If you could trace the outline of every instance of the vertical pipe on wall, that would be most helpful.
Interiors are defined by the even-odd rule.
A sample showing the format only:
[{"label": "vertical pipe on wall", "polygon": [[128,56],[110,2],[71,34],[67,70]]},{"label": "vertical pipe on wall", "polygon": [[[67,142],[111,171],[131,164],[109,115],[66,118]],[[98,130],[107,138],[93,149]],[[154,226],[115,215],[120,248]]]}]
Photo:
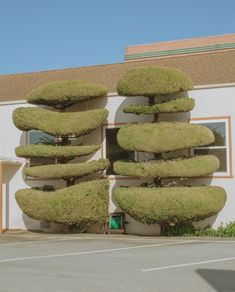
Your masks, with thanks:
[{"label": "vertical pipe on wall", "polygon": [[2,178],[3,170],[3,166],[0,162],[0,235],[3,231],[2,220]]}]

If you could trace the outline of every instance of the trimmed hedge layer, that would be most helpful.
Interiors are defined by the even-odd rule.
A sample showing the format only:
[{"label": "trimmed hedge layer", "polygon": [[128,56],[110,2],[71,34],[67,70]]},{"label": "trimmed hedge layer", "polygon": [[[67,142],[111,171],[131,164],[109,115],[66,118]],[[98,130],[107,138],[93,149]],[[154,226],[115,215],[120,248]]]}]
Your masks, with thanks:
[{"label": "trimmed hedge layer", "polygon": [[66,179],[87,176],[93,174],[94,174],[107,168],[109,164],[109,160],[100,159],[99,160],[81,163],[61,164],[46,165],[40,166],[29,167],[24,169],[24,173],[26,176],[42,178],[61,178]]},{"label": "trimmed hedge layer", "polygon": [[196,177],[208,175],[214,172],[219,168],[220,162],[216,156],[212,155],[205,155],[203,156],[196,156],[191,158],[185,159],[179,159],[164,161],[133,162],[116,161],[113,166],[114,172],[118,174],[126,176],[149,177],[159,177],[163,178],[176,177]]},{"label": "trimmed hedge layer", "polygon": [[81,136],[88,133],[97,128],[107,119],[108,113],[107,109],[101,109],[93,110],[82,112],[70,112],[64,113],[46,110],[47,109],[39,108],[32,107],[30,108],[18,108],[14,110],[13,115],[13,121],[16,127],[22,131],[35,130],[40,130],[54,136]]},{"label": "trimmed hedge layer", "polygon": [[117,87],[117,91],[119,95],[126,96],[141,96],[152,97],[157,95],[161,95],[172,94],[177,92],[191,90],[193,86],[192,80],[184,73],[182,71],[170,68],[165,67],[153,66],[149,66],[145,67],[140,67],[133,69],[129,71],[122,77],[118,83]]},{"label": "trimmed hedge layer", "polygon": [[99,145],[83,146],[62,146],[42,145],[38,144],[36,145],[26,145],[20,146],[15,149],[15,152],[18,157],[31,158],[67,158],[74,159],[72,158],[88,155],[98,150],[100,147]]},{"label": "trimmed hedge layer", "polygon": [[72,81],[59,81],[43,85],[35,89],[31,92],[29,94],[26,98],[28,103],[37,104],[42,104],[44,105],[65,107],[70,105],[106,95],[108,93],[108,89],[103,86],[98,85],[82,80],[74,80]]},{"label": "trimmed hedge layer", "polygon": [[159,123],[151,123],[135,124],[124,126],[118,131],[117,138],[118,144],[123,148],[127,150],[135,150],[139,151],[159,153],[166,152],[188,148],[201,146],[211,144],[214,140],[214,136],[213,132],[209,129],[205,127],[198,125],[186,123],[182,123],[176,122],[172,123],[166,122],[161,122]]},{"label": "trimmed hedge layer", "polygon": [[140,222],[148,224],[156,223],[163,224],[193,222],[201,220],[216,214],[224,207],[226,200],[226,193],[222,187],[210,186],[202,186],[198,187],[169,187],[155,188],[133,187],[126,188],[122,187],[115,190],[115,199],[119,207],[135,219]]},{"label": "trimmed hedge layer", "polygon": [[156,104],[151,106],[149,105],[133,105],[126,106],[122,109],[125,113],[144,114],[166,113],[186,112],[190,111],[194,108],[195,104],[195,100],[192,98],[176,98],[178,99],[173,99],[169,101],[162,103]]},{"label": "trimmed hedge layer", "polygon": [[22,211],[31,218],[51,222],[73,224],[92,223],[105,221],[108,217],[109,193],[109,182],[106,180],[95,180],[92,181],[80,183],[76,185],[52,192],[48,192],[34,189],[25,189],[17,191],[15,197]]}]

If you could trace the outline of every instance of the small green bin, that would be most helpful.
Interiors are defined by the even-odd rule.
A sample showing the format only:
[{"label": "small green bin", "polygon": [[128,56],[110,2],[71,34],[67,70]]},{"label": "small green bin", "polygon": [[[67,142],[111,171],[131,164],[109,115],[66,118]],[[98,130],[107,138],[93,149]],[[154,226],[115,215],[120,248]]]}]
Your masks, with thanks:
[{"label": "small green bin", "polygon": [[112,229],[121,229],[123,226],[123,219],[122,215],[116,215],[109,218],[109,228]]}]

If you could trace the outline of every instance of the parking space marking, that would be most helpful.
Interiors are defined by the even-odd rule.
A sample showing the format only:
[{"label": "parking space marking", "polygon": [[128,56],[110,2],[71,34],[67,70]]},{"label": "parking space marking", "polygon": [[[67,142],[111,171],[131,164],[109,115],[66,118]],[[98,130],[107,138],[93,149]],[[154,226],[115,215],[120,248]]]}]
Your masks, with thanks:
[{"label": "parking space marking", "polygon": [[177,268],[189,267],[190,266],[201,265],[213,263],[220,262],[231,261],[235,260],[235,257],[227,257],[229,258],[224,258],[211,260],[205,261],[195,262],[183,264],[173,265],[164,266],[160,267],[145,269],[140,270],[143,272],[148,272],[164,270],[172,269]]},{"label": "parking space marking", "polygon": [[104,253],[108,252],[112,252],[128,250],[132,250],[137,249],[154,247],[171,245],[186,244],[194,242],[194,240],[190,241],[186,240],[188,241],[179,241],[167,243],[164,243],[152,244],[135,246],[127,247],[116,248],[99,250],[95,250],[85,251],[73,253],[56,254],[36,256],[25,257],[13,258],[4,259],[0,260],[0,263],[11,262],[24,261],[38,259],[55,258],[71,256],[87,255],[94,254]]},{"label": "parking space marking", "polygon": [[[105,240],[121,240],[125,242],[126,241],[135,241],[144,242],[144,241],[157,243],[158,242],[165,241],[167,244],[170,240],[170,242],[182,242],[182,241],[175,239],[169,239],[171,240],[165,239],[145,239],[141,238],[141,239],[130,238],[126,238],[108,237],[104,238],[88,237],[66,237],[59,239],[53,238],[46,240],[38,240],[32,241],[16,242],[4,243],[0,243],[0,246],[12,246],[16,245],[33,244],[47,243],[54,242],[70,241],[79,240],[98,240],[96,241]],[[190,240],[185,240],[185,242],[189,241]],[[190,242],[192,242],[191,239]]]},{"label": "parking space marking", "polygon": [[[28,241],[19,242],[15,242],[1,243],[1,240],[0,243],[0,247],[3,246],[8,246],[34,244],[46,243],[55,242],[71,241],[80,240],[87,240],[108,241],[122,240],[123,242],[127,241],[139,242],[160,243],[163,241],[163,243],[178,242],[178,241],[182,242],[182,240],[174,238],[129,238],[124,236],[122,237],[100,237],[82,236],[64,237],[60,238],[53,236],[52,238],[52,236],[47,239]],[[218,240],[210,239],[212,240],[204,239],[194,239],[190,240],[188,239],[184,239],[185,242],[189,242],[200,243],[235,243],[235,240]]]}]

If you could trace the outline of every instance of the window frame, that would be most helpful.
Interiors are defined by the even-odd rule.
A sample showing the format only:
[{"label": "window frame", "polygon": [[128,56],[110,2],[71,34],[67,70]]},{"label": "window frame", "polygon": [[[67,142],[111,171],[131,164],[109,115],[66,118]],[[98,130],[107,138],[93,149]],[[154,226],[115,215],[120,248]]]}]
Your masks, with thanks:
[{"label": "window frame", "polygon": [[[202,125],[206,123],[219,123],[224,122],[225,124],[225,146],[207,146],[197,147],[194,149],[199,149],[197,150],[204,149],[226,149],[226,165],[227,171],[225,172],[217,171],[212,174],[213,175],[205,176],[205,178],[233,178],[232,169],[232,154],[231,125],[231,117],[229,116],[220,116],[216,117],[205,117],[199,118],[201,117],[195,118],[190,119],[190,123],[196,124],[200,124]],[[192,147],[192,151],[194,150]]]},{"label": "window frame", "polygon": [[[101,126],[101,158],[105,159],[109,159],[107,158],[106,147],[106,129],[113,129],[120,128],[125,125],[130,124],[130,122],[122,122],[118,123],[107,123]],[[107,175],[105,169],[104,174],[104,176],[108,178],[110,180],[116,180],[120,179],[127,180],[131,180],[136,179],[135,177],[125,176],[114,174]],[[134,151],[135,157],[135,161],[138,161],[139,156],[137,151]]]},{"label": "window frame", "polygon": [[[31,144],[30,141],[30,132],[41,132],[45,134],[43,131],[37,130],[29,130],[28,132],[27,130],[26,137],[26,145],[38,145],[36,144]],[[28,158],[26,163],[27,167],[33,167],[31,164],[30,159],[32,158]],[[57,164],[57,160],[58,159],[54,158],[54,164]],[[56,143],[57,138],[55,136],[54,139]]]},{"label": "window frame", "polygon": [[[46,180],[47,181],[51,181],[55,180],[55,179],[44,177],[46,178],[41,178],[33,177],[25,175],[24,176],[25,180],[32,181],[42,181]],[[43,131],[37,130],[30,130],[25,132],[25,145],[33,145],[35,144],[30,144],[30,136],[29,136],[31,131],[36,132],[40,132],[44,133]],[[33,167],[30,162],[30,158],[26,158],[26,165],[24,166],[29,167]],[[55,164],[57,164],[57,160],[55,158]],[[58,138],[54,137],[55,141],[56,141],[56,139]]]}]

